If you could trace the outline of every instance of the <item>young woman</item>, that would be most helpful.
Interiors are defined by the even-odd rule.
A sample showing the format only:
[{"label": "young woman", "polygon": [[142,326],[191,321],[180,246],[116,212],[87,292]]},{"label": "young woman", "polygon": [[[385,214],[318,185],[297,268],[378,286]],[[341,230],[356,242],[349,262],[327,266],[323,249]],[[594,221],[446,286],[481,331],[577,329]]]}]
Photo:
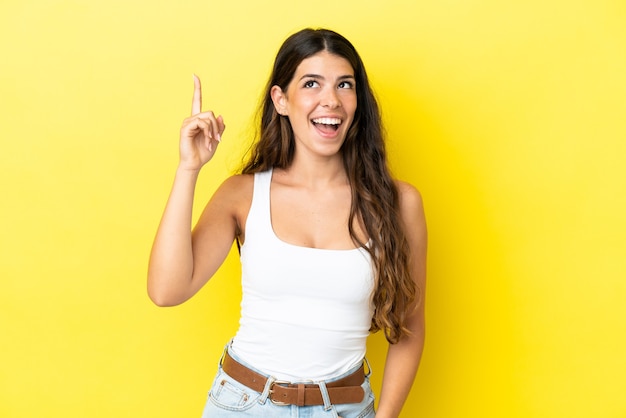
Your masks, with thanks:
[{"label": "young woman", "polygon": [[[209,201],[192,233],[191,228],[192,203],[198,172],[215,154],[225,128],[223,117],[201,109],[201,83],[196,77],[191,116],[183,122],[180,138],[180,161],[174,184],[151,252],[148,279],[148,295],[159,307],[179,304],[190,298],[212,277],[226,257],[235,239],[241,248],[243,296],[239,331],[227,346],[205,408],[204,417],[280,416],[335,417],[398,417],[415,377],[423,349],[426,229],[421,197],[414,186],[392,179],[387,164],[379,110],[360,57],[350,42],[333,31],[305,29],[289,37],[279,50],[262,104],[259,137],[241,174],[228,178]],[[369,368],[364,359],[368,333],[382,329],[389,343],[377,413],[369,382]]]}]

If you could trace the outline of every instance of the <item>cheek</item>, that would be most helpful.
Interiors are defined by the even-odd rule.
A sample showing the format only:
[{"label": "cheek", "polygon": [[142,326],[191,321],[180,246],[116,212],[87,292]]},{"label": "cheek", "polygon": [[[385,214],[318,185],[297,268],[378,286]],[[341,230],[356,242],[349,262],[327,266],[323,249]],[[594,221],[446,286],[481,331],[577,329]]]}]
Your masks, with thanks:
[{"label": "cheek", "polygon": [[352,113],[356,110],[357,106],[357,99],[356,94],[352,93],[350,94],[345,94],[342,98],[342,106],[343,104],[345,110]]},{"label": "cheek", "polygon": [[304,95],[300,101],[300,108],[304,111],[310,111],[314,110],[317,106],[319,102],[319,99],[312,95]]},{"label": "cheek", "polygon": [[354,99],[348,102],[345,106],[346,112],[350,114],[352,118],[353,118],[357,108],[357,101],[355,97]]},{"label": "cheek", "polygon": [[316,100],[315,91],[311,89],[312,90],[302,90],[293,92],[289,95],[288,102],[292,108],[305,108],[307,107]]}]

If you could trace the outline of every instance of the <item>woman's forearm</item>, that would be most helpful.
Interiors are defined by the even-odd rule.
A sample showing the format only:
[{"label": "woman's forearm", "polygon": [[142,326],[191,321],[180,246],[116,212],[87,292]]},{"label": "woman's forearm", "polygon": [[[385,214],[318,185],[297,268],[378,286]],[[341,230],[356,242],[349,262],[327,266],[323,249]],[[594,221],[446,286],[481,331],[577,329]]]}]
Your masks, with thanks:
[{"label": "woman's forearm", "polygon": [[198,170],[189,170],[178,167],[173,186],[153,244],[149,262],[148,275],[148,293],[150,297],[157,305],[162,306],[176,305],[187,299],[193,271],[193,258],[191,232],[192,212],[194,193],[198,175]]},{"label": "woman's forearm", "polygon": [[424,338],[423,331],[419,333],[406,337],[396,344],[389,345],[383,376],[383,381],[376,418],[395,418],[399,417],[402,408],[408,396],[417,372],[421,358],[424,344]]}]

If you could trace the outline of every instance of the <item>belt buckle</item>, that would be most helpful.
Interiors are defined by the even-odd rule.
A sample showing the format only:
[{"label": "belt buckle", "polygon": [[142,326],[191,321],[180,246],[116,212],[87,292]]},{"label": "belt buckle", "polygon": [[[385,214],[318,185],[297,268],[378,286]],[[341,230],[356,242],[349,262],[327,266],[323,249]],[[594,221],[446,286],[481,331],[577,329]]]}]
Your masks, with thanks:
[{"label": "belt buckle", "polygon": [[291,382],[282,380],[276,380],[271,383],[269,390],[269,398],[271,402],[275,405],[280,406],[286,406],[291,405],[290,403],[276,400],[275,401],[272,397],[273,392],[274,394],[273,386],[277,384],[280,385],[291,385]]}]

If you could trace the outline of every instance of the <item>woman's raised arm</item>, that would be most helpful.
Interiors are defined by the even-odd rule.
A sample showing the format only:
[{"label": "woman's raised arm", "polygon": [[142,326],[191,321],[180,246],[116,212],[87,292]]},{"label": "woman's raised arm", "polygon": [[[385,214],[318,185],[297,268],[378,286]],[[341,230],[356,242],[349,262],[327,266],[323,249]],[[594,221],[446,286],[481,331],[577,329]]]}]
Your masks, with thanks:
[{"label": "woman's raised arm", "polygon": [[[224,132],[225,127],[222,116],[216,118],[212,112],[202,112],[202,94],[200,80],[194,75],[194,91],[192,103],[192,115],[183,122],[180,134],[180,160],[170,195],[155,238],[150,256],[148,272],[148,294],[155,304],[162,306],[168,306],[180,304],[195,294],[215,272],[226,256],[232,244],[236,231],[236,222],[229,210],[222,210],[205,228],[212,233],[210,247],[212,251],[199,257],[196,253],[192,239],[191,227],[194,192],[200,170],[213,156]],[[205,211],[211,206],[220,206],[220,197],[226,193],[216,193]],[[216,229],[212,224],[219,225]]]}]

